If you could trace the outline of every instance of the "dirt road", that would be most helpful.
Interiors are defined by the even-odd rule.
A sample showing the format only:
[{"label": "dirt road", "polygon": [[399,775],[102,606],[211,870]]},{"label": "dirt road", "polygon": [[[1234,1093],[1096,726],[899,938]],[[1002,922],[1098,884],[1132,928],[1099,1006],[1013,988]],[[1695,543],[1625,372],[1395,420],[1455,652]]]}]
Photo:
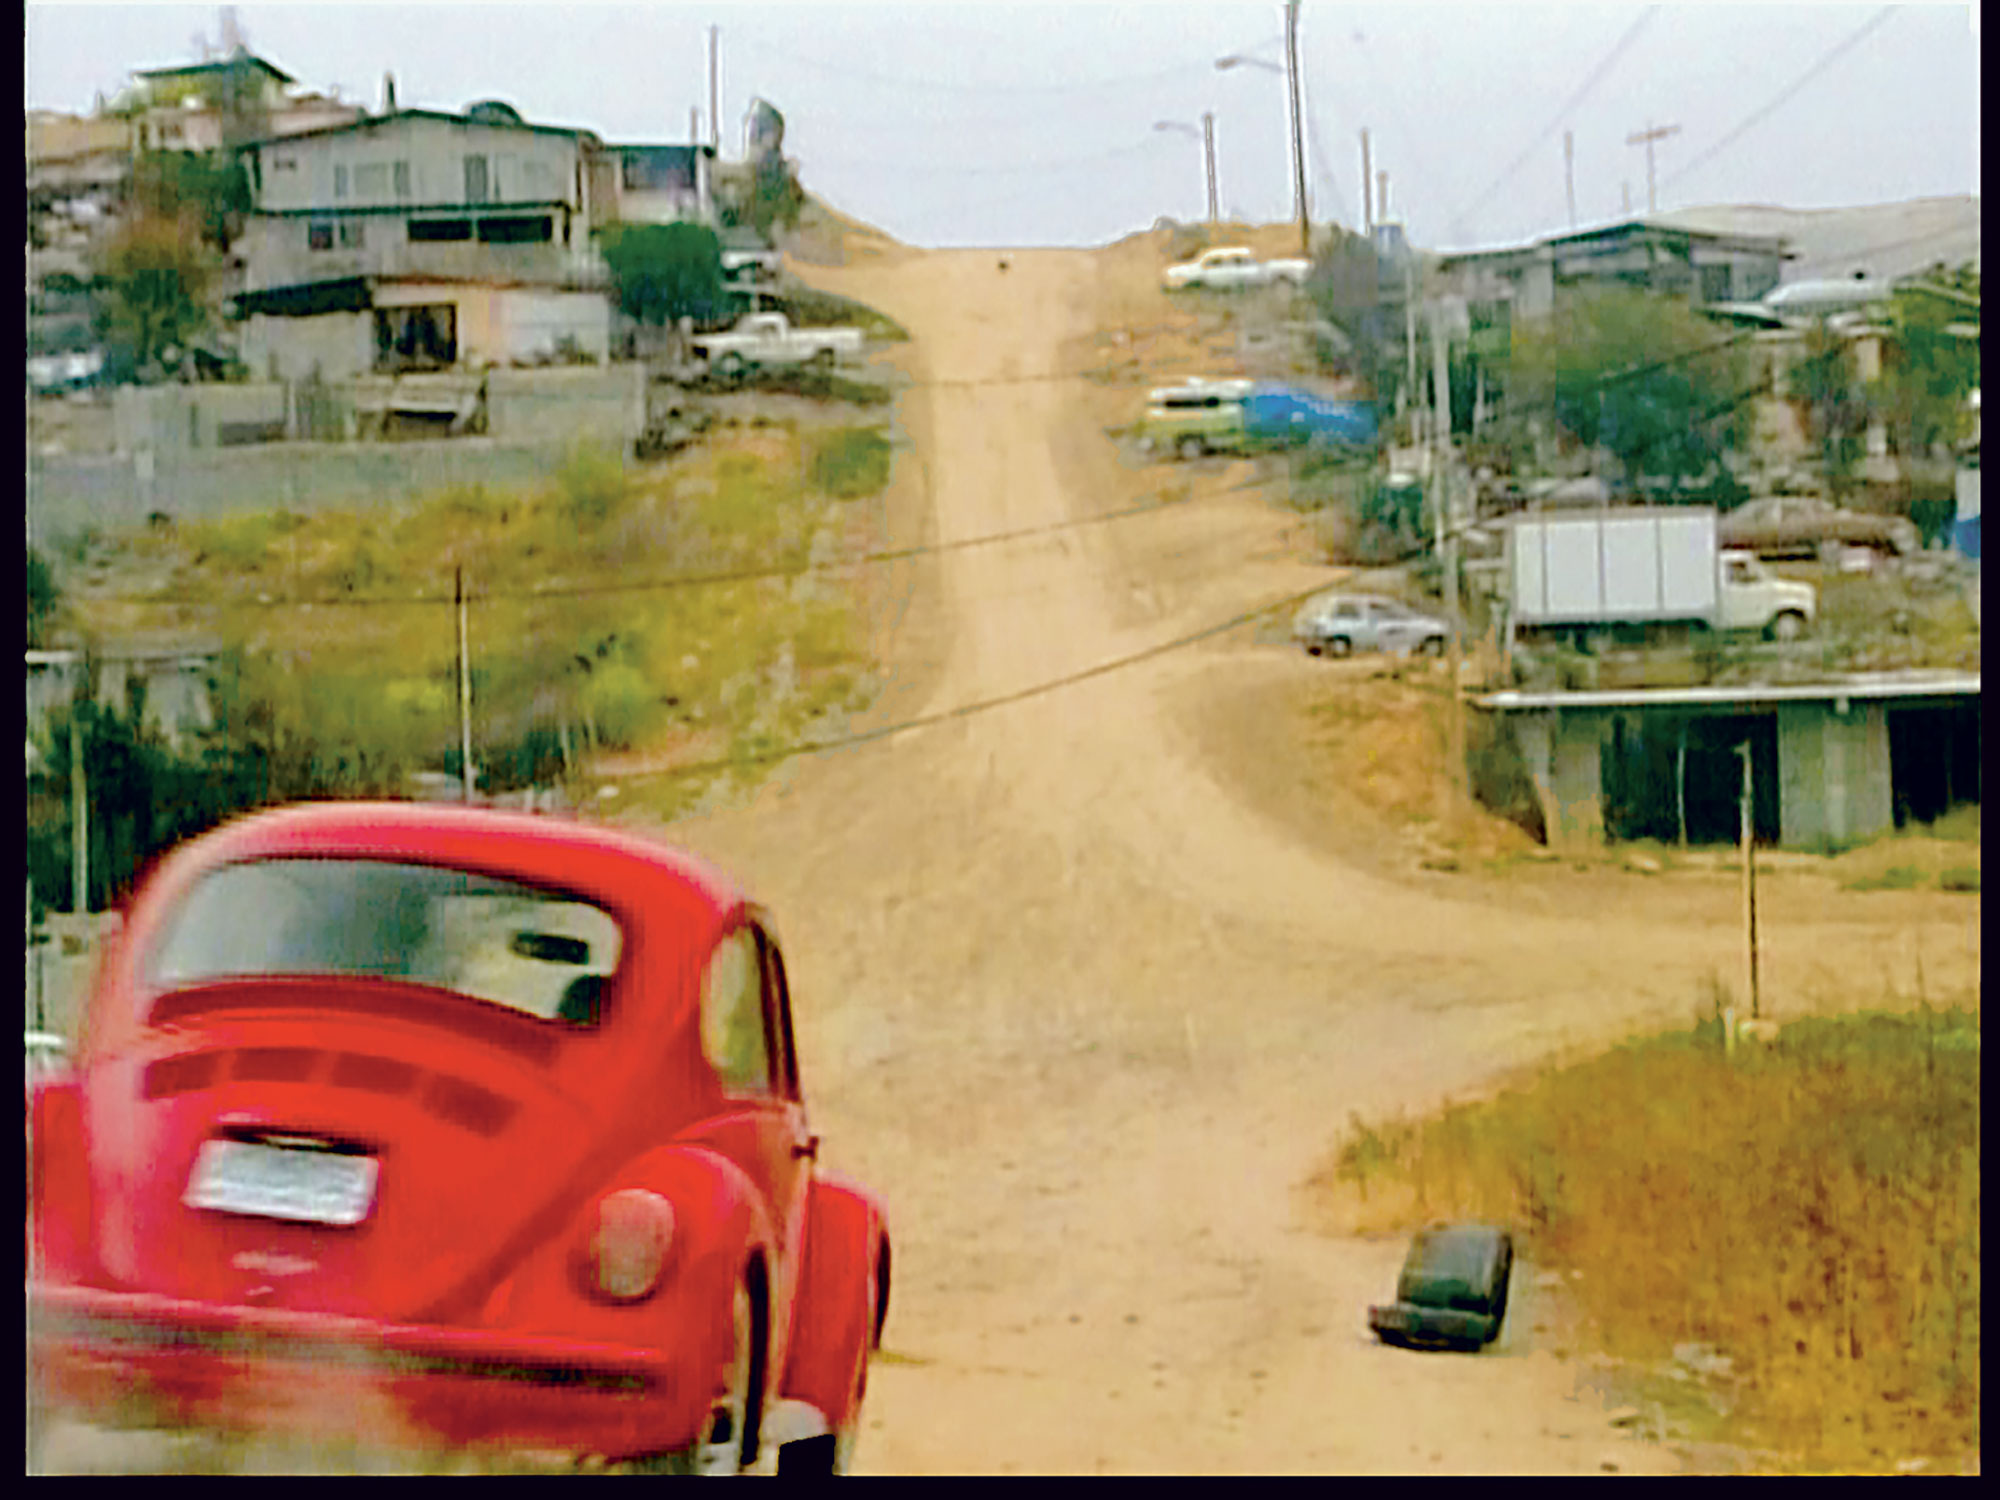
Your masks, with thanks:
[{"label": "dirt road", "polygon": [[[1651,1019],[1686,1021],[1704,974],[1736,972],[1735,896],[1726,879],[1674,891],[1552,873],[1519,891],[1448,875],[1426,886],[1345,861],[1286,751],[1282,705],[1314,662],[1236,638],[1160,656],[983,714],[799,765],[751,805],[669,830],[734,870],[778,912],[801,1009],[801,1047],[832,1158],[885,1193],[898,1229],[898,1285],[859,1460],[865,1472],[1671,1472],[1679,1456],[1615,1428],[1588,1396],[1529,1267],[1502,1342],[1481,1359],[1417,1356],[1374,1345],[1362,1315],[1391,1288],[1403,1245],[1325,1239],[1300,1227],[1294,1190],[1354,1112],[1422,1106],[1548,1051]],[[813,279],[886,310],[914,333],[900,540],[961,538],[1114,510],[1135,486],[1088,413],[1090,390],[1062,374],[1066,346],[1098,323],[1100,257],[1016,252],[1004,277],[987,252],[901,253]],[[1153,646],[1309,584],[1318,576],[1278,546],[1285,522],[1251,497],[1223,497],[1128,521],[939,556],[885,646],[901,672],[877,709],[883,723],[1011,693]],[[1846,972],[1882,973],[1918,941],[1933,985],[1977,984],[1977,912],[1922,899],[1838,897],[1811,883],[1772,882],[1769,970],[1803,994]]]}]

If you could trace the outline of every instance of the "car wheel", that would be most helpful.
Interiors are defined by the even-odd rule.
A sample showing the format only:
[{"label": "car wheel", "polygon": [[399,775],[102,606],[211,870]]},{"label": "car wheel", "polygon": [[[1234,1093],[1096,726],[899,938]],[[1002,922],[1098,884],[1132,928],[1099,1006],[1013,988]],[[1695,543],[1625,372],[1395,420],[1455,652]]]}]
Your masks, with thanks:
[{"label": "car wheel", "polygon": [[1770,627],[1770,634],[1773,639],[1780,642],[1795,642],[1805,634],[1806,623],[1804,617],[1796,611],[1785,611],[1775,618]]},{"label": "car wheel", "polygon": [[690,1448],[667,1457],[660,1467],[672,1474],[715,1477],[740,1475],[748,1465],[751,1409],[758,1383],[755,1313],[749,1289],[739,1282],[733,1300],[734,1349],[723,1394],[711,1408],[700,1437]]},{"label": "car wheel", "polygon": [[1325,644],[1326,654],[1338,658],[1344,658],[1352,654],[1352,643],[1345,637],[1332,637]]},{"label": "car wheel", "polygon": [[716,366],[717,375],[726,383],[735,384],[743,380],[747,367],[744,361],[738,355],[730,354],[724,356]]},{"label": "car wheel", "polygon": [[1179,455],[1183,460],[1192,461],[1203,457],[1207,449],[1199,438],[1189,437],[1181,441],[1178,448]]},{"label": "car wheel", "polygon": [[815,352],[808,362],[812,369],[819,373],[824,374],[830,373],[835,368],[836,358],[834,352],[830,349],[823,349]]},{"label": "car wheel", "polygon": [[1432,636],[1424,639],[1418,647],[1420,654],[1431,657],[1438,657],[1444,655],[1445,645],[1444,637]]}]

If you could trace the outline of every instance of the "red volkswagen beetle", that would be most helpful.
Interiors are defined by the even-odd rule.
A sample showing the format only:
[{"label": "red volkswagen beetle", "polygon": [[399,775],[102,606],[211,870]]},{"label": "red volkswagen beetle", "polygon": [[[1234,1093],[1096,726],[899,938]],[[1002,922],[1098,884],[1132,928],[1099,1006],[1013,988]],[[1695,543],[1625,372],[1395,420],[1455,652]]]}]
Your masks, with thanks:
[{"label": "red volkswagen beetle", "polygon": [[783,964],[767,918],[719,875],[690,857],[602,829],[527,815],[397,804],[328,804],[261,813],[183,846],[143,886],[95,984],[74,1068],[30,1095],[28,1209],[32,1369],[43,1409],[99,1411],[141,1400],[147,1421],[220,1430],[350,1426],[360,1411],[393,1413],[399,1436],[463,1450],[531,1450],[704,1471],[845,1466],[888,1302],[890,1250],[882,1209],[863,1189],[821,1169],[800,1090]]}]

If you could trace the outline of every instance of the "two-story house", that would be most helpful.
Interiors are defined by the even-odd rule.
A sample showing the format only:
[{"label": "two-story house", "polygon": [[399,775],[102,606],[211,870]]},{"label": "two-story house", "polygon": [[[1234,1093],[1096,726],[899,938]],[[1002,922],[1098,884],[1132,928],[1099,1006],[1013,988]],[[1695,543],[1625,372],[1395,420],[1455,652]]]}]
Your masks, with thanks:
[{"label": "two-story house", "polygon": [[297,379],[315,371],[331,380],[369,371],[537,362],[554,357],[608,358],[609,308],[602,262],[590,245],[590,231],[616,214],[618,163],[590,131],[527,124],[508,105],[478,104],[462,115],[411,109],[253,145],[246,152],[255,208],[244,235],[245,290],[236,300],[236,313],[247,320],[242,354],[253,372]]}]

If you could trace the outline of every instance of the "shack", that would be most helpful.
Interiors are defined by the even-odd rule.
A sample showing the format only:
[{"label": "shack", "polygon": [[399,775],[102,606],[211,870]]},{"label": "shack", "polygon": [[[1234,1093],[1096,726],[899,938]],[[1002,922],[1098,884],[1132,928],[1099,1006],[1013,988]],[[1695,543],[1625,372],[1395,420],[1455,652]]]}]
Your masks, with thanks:
[{"label": "shack", "polygon": [[1863,840],[1981,800],[1979,681],[1977,673],[1878,673],[1802,685],[1492,693],[1476,700],[1477,708],[1504,720],[1522,754],[1552,848],[1637,837],[1694,843],[1729,841],[1738,835],[1742,747],[1748,744],[1752,762],[1754,830],[1759,842],[1804,849]]}]

